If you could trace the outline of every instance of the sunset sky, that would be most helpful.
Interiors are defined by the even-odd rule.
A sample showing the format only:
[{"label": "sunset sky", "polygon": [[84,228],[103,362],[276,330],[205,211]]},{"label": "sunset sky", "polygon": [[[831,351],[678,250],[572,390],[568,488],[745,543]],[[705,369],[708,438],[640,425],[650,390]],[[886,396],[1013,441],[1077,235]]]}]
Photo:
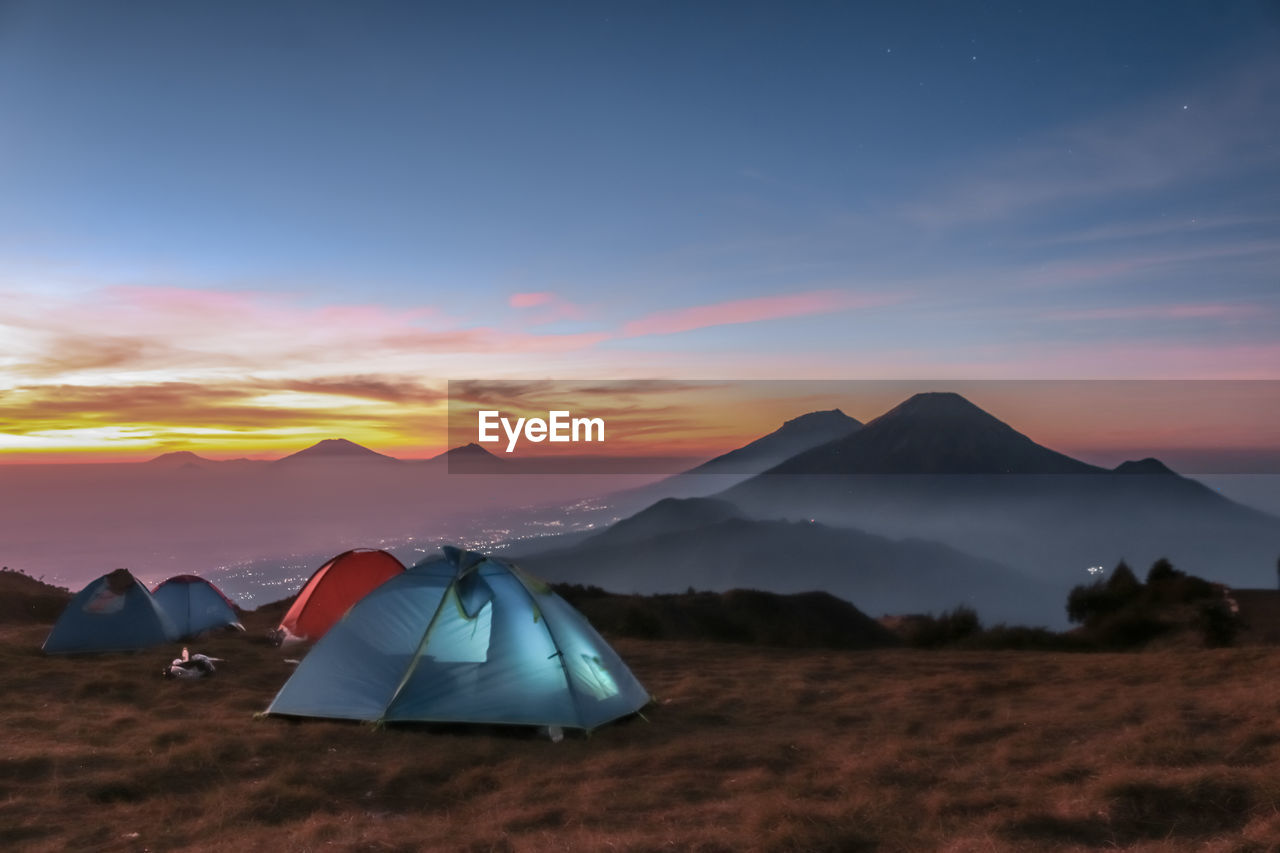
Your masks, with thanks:
[{"label": "sunset sky", "polygon": [[[0,2],[0,315],[0,462],[134,459],[186,448],[214,457],[278,455],[338,435],[395,455],[426,456],[444,449],[447,379],[1280,379],[1280,7],[1268,2],[842,4],[838,3],[563,3],[529,4],[85,2]],[[1027,408],[1015,425],[1039,439],[1071,443],[1060,420]],[[799,412],[768,406],[735,420],[744,438]],[[655,450],[698,447],[684,427],[649,432]],[[1262,432],[1220,437],[1229,446],[1258,446],[1271,440]]]}]

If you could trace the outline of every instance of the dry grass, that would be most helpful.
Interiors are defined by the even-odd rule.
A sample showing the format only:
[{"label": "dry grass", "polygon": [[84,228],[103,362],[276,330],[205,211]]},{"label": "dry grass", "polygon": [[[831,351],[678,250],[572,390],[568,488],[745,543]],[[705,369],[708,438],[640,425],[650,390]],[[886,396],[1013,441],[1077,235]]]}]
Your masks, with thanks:
[{"label": "dry grass", "polygon": [[355,724],[254,719],[289,673],[281,651],[255,640],[268,626],[261,615],[250,614],[251,632],[194,646],[230,660],[223,673],[207,681],[171,682],[159,678],[160,666],[174,651],[75,659],[45,658],[39,650],[47,625],[0,625],[0,849],[63,850],[696,850],[894,851],[1155,850],[1264,851],[1280,839],[1280,727],[1280,650],[1265,649],[1099,654],[893,650],[866,652],[785,650],[724,644],[620,640],[616,645],[659,701],[646,715],[556,744],[527,732],[416,727],[375,730]]}]

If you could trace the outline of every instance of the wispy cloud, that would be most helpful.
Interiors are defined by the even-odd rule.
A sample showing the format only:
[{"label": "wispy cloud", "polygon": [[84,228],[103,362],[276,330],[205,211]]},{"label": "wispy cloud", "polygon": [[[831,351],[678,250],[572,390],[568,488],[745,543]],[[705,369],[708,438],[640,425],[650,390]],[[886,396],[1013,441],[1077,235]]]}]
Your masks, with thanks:
[{"label": "wispy cloud", "polygon": [[534,326],[569,320],[576,321],[585,319],[587,313],[584,308],[552,292],[513,293],[509,299],[509,306],[522,310],[521,324],[525,326]]},{"label": "wispy cloud", "polygon": [[134,381],[163,381],[215,377],[229,371],[242,375],[285,372],[297,376],[348,374],[352,363],[377,374],[390,364],[419,359],[419,368],[429,367],[431,356],[443,354],[552,353],[590,348],[609,336],[604,332],[547,334],[489,326],[468,326],[431,306],[402,309],[360,304],[309,306],[296,297],[250,292],[211,292],[168,287],[112,287],[71,299],[30,295],[0,302],[0,326],[15,343],[0,366],[0,385],[31,381],[80,383],[131,375]]},{"label": "wispy cloud", "polygon": [[1051,316],[1061,319],[1082,320],[1181,319],[1239,319],[1251,317],[1271,311],[1268,306],[1253,304],[1227,303],[1183,303],[1158,305],[1134,305],[1051,311]]},{"label": "wispy cloud", "polygon": [[1198,90],[1178,95],[1172,94],[1112,114],[1057,129],[985,162],[974,163],[967,176],[944,187],[937,195],[904,205],[900,211],[910,222],[940,228],[998,220],[1045,208],[1128,193],[1155,191],[1280,162],[1280,153],[1274,145],[1274,122],[1258,120],[1271,114],[1280,94],[1280,62],[1270,55],[1221,78],[1205,82]]},{"label": "wispy cloud", "polygon": [[1078,245],[1137,241],[1172,237],[1183,238],[1199,238],[1217,236],[1223,232],[1255,227],[1273,227],[1280,223],[1280,216],[1208,216],[1174,218],[1164,217],[1154,220],[1130,222],[1117,222],[1057,233],[1037,239],[1032,245],[1047,246]]},{"label": "wispy cloud", "polygon": [[750,298],[655,312],[623,325],[622,334],[627,337],[674,334],[710,327],[757,322],[774,319],[796,317],[885,305],[903,299],[900,294],[862,294],[836,290],[821,290],[800,293]]},{"label": "wispy cloud", "polygon": [[1183,343],[1154,340],[1135,342],[1112,341],[1090,342],[1055,341],[1039,341],[1032,348],[1017,342],[970,345],[920,351],[917,358],[926,369],[917,371],[914,375],[979,379],[1094,379],[1098,380],[1143,379],[1189,380],[1194,379],[1280,379],[1280,344],[1258,343],[1243,344]]},{"label": "wispy cloud", "polygon": [[555,298],[554,294],[547,292],[525,292],[512,294],[509,299],[509,305],[514,308],[533,308],[551,303]]},{"label": "wispy cloud", "polygon": [[1038,264],[994,271],[987,278],[991,284],[1007,289],[1022,289],[1029,286],[1048,288],[1081,284],[1113,284],[1133,274],[1164,267],[1184,266],[1209,261],[1222,261],[1231,259],[1265,258],[1271,255],[1280,255],[1280,238],[1246,241],[1225,241],[1184,248],[1148,251],[1144,250],[1116,250],[1090,255],[1050,260]]}]

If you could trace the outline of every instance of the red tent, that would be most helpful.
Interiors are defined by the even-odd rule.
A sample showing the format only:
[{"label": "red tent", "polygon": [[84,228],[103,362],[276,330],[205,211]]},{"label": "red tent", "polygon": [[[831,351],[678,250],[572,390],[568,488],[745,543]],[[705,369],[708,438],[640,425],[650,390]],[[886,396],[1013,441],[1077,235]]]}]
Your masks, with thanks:
[{"label": "red tent", "polygon": [[282,641],[299,640],[317,640],[327,632],[332,625],[342,618],[351,606],[389,578],[404,571],[404,566],[392,555],[382,550],[354,549],[343,553],[331,559],[311,576],[282,620],[277,633]]}]

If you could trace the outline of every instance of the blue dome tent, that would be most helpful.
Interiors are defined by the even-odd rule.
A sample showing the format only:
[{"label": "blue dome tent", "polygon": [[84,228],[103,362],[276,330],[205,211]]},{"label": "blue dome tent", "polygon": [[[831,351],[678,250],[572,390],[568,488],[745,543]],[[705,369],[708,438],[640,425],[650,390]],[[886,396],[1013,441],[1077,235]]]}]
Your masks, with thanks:
[{"label": "blue dome tent", "polygon": [[229,625],[243,630],[230,600],[209,581],[194,575],[178,575],[165,580],[152,591],[152,595],[172,622],[180,638],[192,638],[203,632]]},{"label": "blue dome tent", "polygon": [[588,729],[640,710],[651,698],[615,652],[583,616],[541,582],[508,562],[445,546],[443,556],[427,559],[382,584],[357,603],[313,648],[276,696],[266,713],[385,722],[412,721],[533,725]]},{"label": "blue dome tent", "polygon": [[93,581],[73,597],[55,624],[44,644],[43,650],[50,654],[128,651],[146,648],[175,640],[178,635],[174,626],[144,585],[126,569],[118,569]]}]

